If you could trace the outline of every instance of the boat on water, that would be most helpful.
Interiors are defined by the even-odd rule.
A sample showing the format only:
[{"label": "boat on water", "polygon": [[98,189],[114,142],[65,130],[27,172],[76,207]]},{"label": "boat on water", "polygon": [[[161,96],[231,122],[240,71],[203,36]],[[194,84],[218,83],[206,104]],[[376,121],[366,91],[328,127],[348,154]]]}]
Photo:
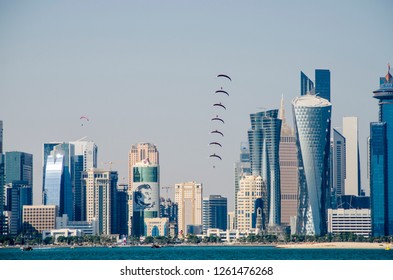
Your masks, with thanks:
[{"label": "boat on water", "polygon": [[25,246],[27,247],[21,247],[19,248],[23,251],[31,251],[34,249],[30,246]]},{"label": "boat on water", "polygon": [[161,248],[161,246],[156,244],[154,244],[150,247],[153,248]]}]

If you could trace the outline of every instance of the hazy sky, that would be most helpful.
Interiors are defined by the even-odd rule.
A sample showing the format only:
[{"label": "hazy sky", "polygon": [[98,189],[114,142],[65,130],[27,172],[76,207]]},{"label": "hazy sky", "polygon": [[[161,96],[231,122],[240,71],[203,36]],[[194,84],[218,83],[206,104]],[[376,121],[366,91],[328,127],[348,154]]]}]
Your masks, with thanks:
[{"label": "hazy sky", "polygon": [[[377,120],[377,100],[372,98],[372,91],[379,87],[379,77],[386,75],[388,62],[393,62],[392,12],[393,2],[389,1],[173,1],[0,1],[0,118],[4,123],[4,151],[26,151],[34,155],[34,203],[39,203],[42,185],[42,143],[52,141],[71,141],[86,136],[99,146],[99,167],[110,168],[105,162],[113,161],[113,169],[119,172],[120,181],[126,182],[128,154],[131,145],[138,142],[152,142],[160,151],[161,186],[172,186],[176,183],[194,180],[204,185],[204,195],[219,194],[229,197],[229,211],[233,208],[234,186],[233,164],[239,157],[240,141],[247,141],[247,131],[250,126],[249,115],[263,108],[278,109],[282,93],[286,103],[286,114],[292,126],[291,100],[300,92],[300,71],[305,72],[313,81],[315,68],[330,69],[333,112],[332,127],[342,127],[342,116],[358,116],[363,184],[366,172],[366,138],[369,133],[369,122]],[[227,107],[225,114],[219,114],[225,119],[222,155],[223,161],[215,165],[208,157],[211,151],[208,146],[212,125],[210,119],[217,114],[211,104],[221,100]],[[231,75],[233,82],[222,85],[231,95],[219,97],[213,93],[225,82],[215,77],[221,73]],[[79,118],[84,114],[91,120],[82,127]]]}]

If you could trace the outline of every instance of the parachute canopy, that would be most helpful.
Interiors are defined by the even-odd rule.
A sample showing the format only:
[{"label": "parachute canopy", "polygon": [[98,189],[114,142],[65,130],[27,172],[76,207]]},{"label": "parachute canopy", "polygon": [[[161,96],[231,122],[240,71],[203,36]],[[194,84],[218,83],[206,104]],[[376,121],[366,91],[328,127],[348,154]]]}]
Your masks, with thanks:
[{"label": "parachute canopy", "polygon": [[217,134],[221,134],[219,135],[223,136],[225,135],[221,132],[217,130],[211,131],[212,135],[213,133]]},{"label": "parachute canopy", "polygon": [[218,115],[210,120],[215,121],[222,121],[220,122],[224,123],[224,120],[218,117]]},{"label": "parachute canopy", "polygon": [[220,107],[221,107],[226,110],[226,107],[220,102],[221,103],[217,103],[213,104],[213,106]]},{"label": "parachute canopy", "polygon": [[227,95],[228,97],[229,95],[229,93],[221,89],[214,92],[217,93],[223,93]]},{"label": "parachute canopy", "polygon": [[229,79],[231,81],[232,81],[230,77],[227,75],[223,74],[220,74],[216,76],[219,77],[223,77]]},{"label": "parachute canopy", "polygon": [[209,145],[216,145],[222,147],[222,145],[220,143],[216,142],[210,142]]},{"label": "parachute canopy", "polygon": [[215,154],[215,153],[209,156],[210,157],[215,157],[221,160],[223,159],[218,155]]}]

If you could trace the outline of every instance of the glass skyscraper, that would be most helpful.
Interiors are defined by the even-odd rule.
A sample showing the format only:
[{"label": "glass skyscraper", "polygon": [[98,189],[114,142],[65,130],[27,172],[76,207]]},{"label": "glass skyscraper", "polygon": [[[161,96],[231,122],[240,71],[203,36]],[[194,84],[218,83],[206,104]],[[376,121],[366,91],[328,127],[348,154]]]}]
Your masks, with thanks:
[{"label": "glass skyscraper", "polygon": [[268,226],[280,225],[281,221],[280,178],[279,146],[280,142],[281,128],[282,120],[278,118],[278,109],[259,112],[250,115],[251,123],[251,128],[248,132],[248,139],[249,143],[251,167],[252,175],[257,176],[261,176],[266,184],[267,190],[267,197],[263,197],[264,203],[267,204],[268,213],[266,222]]},{"label": "glass skyscraper", "polygon": [[206,233],[208,228],[217,228],[225,231],[227,228],[227,198],[220,195],[211,195],[203,199],[202,210],[202,216],[203,232]]},{"label": "glass skyscraper", "polygon": [[327,100],[331,103],[330,83],[330,71],[325,69],[316,69],[315,72],[315,92],[318,96]]},{"label": "glass skyscraper", "polygon": [[33,155],[28,153],[14,151],[12,152],[6,152],[5,167],[5,183],[11,183],[14,181],[25,181],[28,185],[32,186],[33,182]]},{"label": "glass skyscraper", "polygon": [[300,94],[301,96],[305,95],[309,92],[314,89],[316,94],[320,97],[326,99],[330,102],[331,101],[330,84],[330,70],[324,69],[316,69],[315,72],[315,86],[314,88],[314,83],[302,72],[301,71],[300,78],[301,83]]},{"label": "glass skyscraper", "polygon": [[72,172],[74,164],[74,145],[67,143],[63,143],[55,146],[46,159],[44,180],[44,205],[57,205],[59,209],[59,215],[67,214],[70,220],[74,220],[73,209],[73,172]]},{"label": "glass skyscraper", "polygon": [[299,199],[297,221],[297,233],[304,235],[320,235],[326,233],[326,193],[329,186],[329,170],[330,136],[331,108],[330,102],[316,95],[309,94],[295,98],[292,103],[294,115],[296,136],[298,149],[299,171]]},{"label": "glass skyscraper", "polygon": [[301,83],[300,94],[301,96],[305,95],[314,88],[314,84],[301,70],[300,75],[300,79]]},{"label": "glass skyscraper", "polygon": [[379,100],[379,122],[370,123],[370,189],[371,209],[372,231],[372,236],[384,236],[393,235],[393,177],[392,173],[393,167],[393,79],[390,73],[390,65],[386,76],[380,78],[380,89],[373,91],[374,97]]}]

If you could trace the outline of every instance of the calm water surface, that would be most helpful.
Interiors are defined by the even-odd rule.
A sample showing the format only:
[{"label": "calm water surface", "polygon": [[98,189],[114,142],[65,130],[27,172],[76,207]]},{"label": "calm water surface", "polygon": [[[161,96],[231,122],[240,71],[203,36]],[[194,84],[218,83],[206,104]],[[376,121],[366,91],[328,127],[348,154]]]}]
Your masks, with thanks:
[{"label": "calm water surface", "polygon": [[18,248],[14,248],[0,249],[0,260],[393,260],[393,250],[375,249],[289,249],[261,246],[236,246],[232,247],[218,246],[177,246],[175,247],[164,247],[156,249],[148,247],[116,247],[112,248],[102,247],[77,247],[73,249],[69,248],[34,249],[33,251],[22,251]]}]

